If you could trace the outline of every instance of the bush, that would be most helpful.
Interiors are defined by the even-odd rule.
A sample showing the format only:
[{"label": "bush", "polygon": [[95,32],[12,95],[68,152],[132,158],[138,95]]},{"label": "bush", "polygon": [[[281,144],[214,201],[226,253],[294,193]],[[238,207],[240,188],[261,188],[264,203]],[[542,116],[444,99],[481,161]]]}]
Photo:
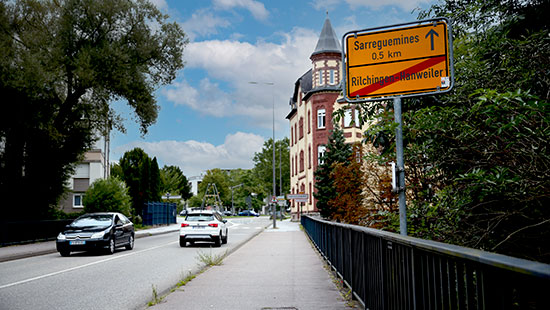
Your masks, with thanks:
[{"label": "bush", "polygon": [[110,177],[107,179],[100,179],[95,181],[86,192],[83,201],[85,212],[119,212],[124,214],[127,216],[131,216],[131,199],[128,193],[128,189],[123,181],[116,177]]}]

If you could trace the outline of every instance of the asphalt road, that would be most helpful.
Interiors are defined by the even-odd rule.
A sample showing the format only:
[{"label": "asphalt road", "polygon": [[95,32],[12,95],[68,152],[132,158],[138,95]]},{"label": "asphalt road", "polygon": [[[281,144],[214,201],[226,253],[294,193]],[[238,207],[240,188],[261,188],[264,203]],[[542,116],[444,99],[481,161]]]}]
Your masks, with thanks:
[{"label": "asphalt road", "polygon": [[202,264],[197,257],[199,252],[214,255],[220,255],[242,245],[270,223],[268,218],[255,218],[229,219],[228,244],[215,248],[206,243],[184,248],[179,247],[177,232],[137,239],[133,250],[119,250],[113,255],[104,255],[84,252],[73,254],[69,257],[62,257],[57,253],[22,259],[0,263],[0,309],[143,309],[153,296],[153,288],[160,294],[166,293],[190,273],[194,273],[202,269]]}]

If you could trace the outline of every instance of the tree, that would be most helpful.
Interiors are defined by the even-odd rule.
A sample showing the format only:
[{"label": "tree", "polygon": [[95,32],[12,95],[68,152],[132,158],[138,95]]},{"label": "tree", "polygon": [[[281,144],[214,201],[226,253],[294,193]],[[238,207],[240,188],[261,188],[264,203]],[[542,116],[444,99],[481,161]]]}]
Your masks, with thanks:
[{"label": "tree", "polygon": [[160,200],[160,194],[159,189],[160,177],[158,171],[158,166],[156,159],[152,159],[140,148],[134,148],[133,150],[125,152],[123,156],[120,160],[120,165],[123,175],[123,179],[129,187],[129,192],[132,199],[132,205],[135,215],[141,216],[144,203]]},{"label": "tree", "polygon": [[160,171],[158,166],[158,162],[155,156],[152,161],[150,163],[150,179],[149,183],[150,201],[160,201],[161,197],[160,186]]},{"label": "tree", "polygon": [[123,172],[121,166],[117,163],[111,163],[110,168],[110,176],[117,177],[122,180],[124,179],[123,174]]},{"label": "tree", "polygon": [[96,180],[88,189],[85,194],[83,199],[84,209],[85,213],[98,212],[119,212],[129,217],[131,216],[131,199],[128,193],[125,183],[117,177],[108,177],[110,178]]},{"label": "tree", "polygon": [[169,193],[172,195],[181,195],[183,200],[188,200],[193,195],[191,191],[191,187],[188,180],[179,167],[175,166],[165,166],[160,170],[161,188],[160,193]]},{"label": "tree", "polygon": [[[290,163],[288,159],[290,158],[290,151],[289,146],[290,142],[288,137],[283,138],[285,139],[275,141],[275,176],[276,194],[289,193],[290,189]],[[264,188],[263,192],[271,194],[273,190],[273,139],[265,141],[261,152],[255,153],[253,160],[255,164],[254,168],[254,172],[258,180]],[[281,179],[280,172],[282,169],[282,190],[280,187]],[[281,157],[281,161],[279,160],[279,156]]]},{"label": "tree", "polygon": [[335,127],[331,132],[326,145],[326,149],[325,153],[321,159],[322,162],[314,173],[316,182],[314,195],[317,200],[317,207],[322,217],[332,219],[336,211],[334,207],[330,202],[338,197],[334,185],[334,176],[333,171],[337,163],[346,163],[352,154],[351,146],[345,143],[345,138],[341,129],[336,124]]},{"label": "tree", "polygon": [[335,221],[358,225],[363,221],[366,214],[366,209],[364,205],[363,185],[365,182],[364,173],[362,167],[362,148],[360,144],[353,145],[351,154],[346,162],[335,162],[330,176],[333,182],[335,194],[333,198],[328,201],[328,205],[334,210],[332,217]]},{"label": "tree", "polygon": [[[156,120],[159,109],[153,94],[157,86],[169,83],[174,79],[177,71],[183,67],[182,52],[187,39],[177,23],[167,23],[168,16],[164,15],[151,3],[142,1],[41,0],[0,1],[0,90],[5,98],[10,98],[10,104],[4,105],[0,118],[0,194],[5,200],[4,205],[11,206],[11,201],[26,196],[27,209],[5,208],[4,218],[48,217],[65,189],[64,184],[72,174],[76,163],[97,138],[113,128],[124,131],[121,119],[109,105],[111,100],[126,100],[135,112],[143,135]],[[26,195],[30,189],[34,195]]]},{"label": "tree", "polygon": [[[471,1],[462,0],[443,2],[422,13],[420,17],[439,16],[451,17],[454,22],[453,26],[456,84],[453,92],[443,95],[404,100],[404,133],[409,223],[409,234],[546,262],[550,262],[550,210],[546,206],[550,204],[550,179],[547,173],[550,162],[548,138],[550,134],[549,99],[550,80],[547,75],[550,70],[550,24],[546,15],[550,8],[549,1]],[[393,142],[392,121],[373,114],[375,118],[381,120],[377,125],[379,133],[384,133]],[[383,156],[394,157],[391,145]]]},{"label": "tree", "polygon": [[243,184],[233,190],[233,202],[236,210],[241,209],[248,209],[247,199],[250,199],[251,207],[252,209],[259,210],[261,207],[263,199],[269,194],[265,192],[265,188],[261,185],[256,176],[253,169],[236,169],[229,172],[229,180],[230,186],[235,186]]}]

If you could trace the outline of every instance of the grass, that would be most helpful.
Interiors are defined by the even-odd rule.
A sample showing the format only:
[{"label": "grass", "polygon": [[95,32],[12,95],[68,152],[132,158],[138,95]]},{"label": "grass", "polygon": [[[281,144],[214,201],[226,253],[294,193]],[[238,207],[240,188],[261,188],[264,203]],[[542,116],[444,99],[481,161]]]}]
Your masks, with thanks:
[{"label": "grass", "polygon": [[205,253],[201,251],[198,251],[197,258],[197,259],[208,267],[221,265],[223,260],[227,254],[227,251],[221,254],[217,255]]}]

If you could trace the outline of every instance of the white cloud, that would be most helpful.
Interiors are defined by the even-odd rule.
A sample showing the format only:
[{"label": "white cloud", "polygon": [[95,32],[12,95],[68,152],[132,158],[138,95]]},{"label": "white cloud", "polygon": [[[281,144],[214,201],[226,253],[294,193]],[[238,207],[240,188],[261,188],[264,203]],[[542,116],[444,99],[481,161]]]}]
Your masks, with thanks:
[{"label": "white cloud", "polygon": [[166,1],[164,0],[150,0],[150,2],[154,4],[158,9],[162,11],[166,11],[168,9],[168,5]]},{"label": "white cloud", "polygon": [[[284,118],[289,111],[288,103],[293,91],[295,81],[311,67],[311,62],[309,58],[315,47],[319,34],[303,28],[295,28],[289,33],[280,33],[281,43],[275,43],[262,41],[254,43],[243,42],[232,40],[213,40],[197,42],[191,42],[187,47],[185,52],[186,68],[202,69],[207,72],[209,79],[203,79],[196,85],[192,86],[190,81],[185,80],[175,83],[163,89],[162,93],[169,101],[190,107],[205,114],[220,117],[245,116],[253,125],[271,129],[273,102],[275,107],[276,128],[288,129],[288,123]],[[265,85],[265,82],[275,83],[271,86]],[[248,83],[252,81],[260,82],[255,85]],[[213,81],[223,82],[223,87]]]},{"label": "white cloud", "polygon": [[187,177],[198,175],[207,170],[216,168],[229,169],[234,169],[238,168],[249,169],[254,167],[253,159],[254,153],[261,152],[264,142],[264,138],[255,134],[249,133],[239,132],[227,135],[223,144],[216,146],[210,143],[192,140],[186,141],[165,141],[153,142],[137,141],[117,147],[114,152],[120,154],[139,146],[151,157],[156,157],[160,165],[172,165],[179,166]]},{"label": "white cloud", "polygon": [[265,20],[268,18],[269,14],[263,3],[257,1],[251,0],[213,0],[214,6],[220,9],[232,9],[236,7],[243,8],[247,9],[253,15],[255,19],[260,20]]},{"label": "white cloud", "polygon": [[218,34],[218,28],[226,28],[230,26],[230,22],[222,17],[216,16],[208,9],[201,9],[192,14],[191,18],[186,21],[182,23],[182,27],[186,33],[190,38],[193,42],[197,37],[202,36],[206,36]]}]

